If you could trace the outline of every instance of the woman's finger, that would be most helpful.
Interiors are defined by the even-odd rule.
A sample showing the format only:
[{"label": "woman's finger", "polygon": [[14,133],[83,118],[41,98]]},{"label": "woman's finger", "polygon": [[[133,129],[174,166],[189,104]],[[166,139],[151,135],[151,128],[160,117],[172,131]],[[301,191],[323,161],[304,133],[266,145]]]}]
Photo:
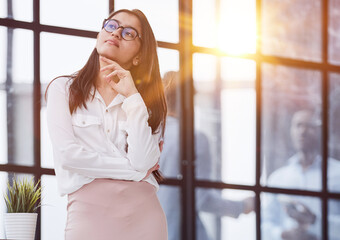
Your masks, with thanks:
[{"label": "woman's finger", "polygon": [[110,69],[115,69],[116,67],[112,64],[108,65],[107,65],[101,68],[100,71],[104,71]]},{"label": "woman's finger", "polygon": [[108,79],[109,79],[114,76],[118,75],[118,70],[116,70],[111,73],[105,76],[107,80]]},{"label": "woman's finger", "polygon": [[111,65],[118,69],[122,69],[123,71],[123,68],[116,62],[103,56],[100,56],[100,60],[101,60],[109,64],[109,66]]},{"label": "woman's finger", "polygon": [[114,62],[114,61],[103,56],[100,56],[100,60],[104,61],[105,62],[110,64]]},{"label": "woman's finger", "polygon": [[110,86],[115,90],[116,90],[116,87],[117,83],[113,80],[108,78],[107,81]]},{"label": "woman's finger", "polygon": [[108,65],[107,65],[101,68],[100,71],[104,71],[109,69],[116,70],[126,70],[122,68],[117,64],[113,63]]}]

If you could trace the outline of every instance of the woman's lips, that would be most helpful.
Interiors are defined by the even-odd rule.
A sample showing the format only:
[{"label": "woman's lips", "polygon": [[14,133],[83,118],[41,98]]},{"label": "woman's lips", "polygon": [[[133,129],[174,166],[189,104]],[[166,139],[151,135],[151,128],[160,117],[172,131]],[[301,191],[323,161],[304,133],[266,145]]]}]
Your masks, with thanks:
[{"label": "woman's lips", "polygon": [[118,41],[114,40],[106,40],[105,42],[111,45],[113,45],[117,47],[119,47],[119,45]]}]

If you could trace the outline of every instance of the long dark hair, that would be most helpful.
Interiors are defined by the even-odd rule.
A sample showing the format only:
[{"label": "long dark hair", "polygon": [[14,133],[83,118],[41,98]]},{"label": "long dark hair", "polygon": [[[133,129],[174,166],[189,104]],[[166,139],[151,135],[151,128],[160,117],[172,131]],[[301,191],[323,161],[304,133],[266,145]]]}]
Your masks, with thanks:
[{"label": "long dark hair", "polygon": [[[159,127],[163,137],[166,121],[167,109],[163,86],[160,73],[157,52],[157,43],[150,25],[145,15],[139,10],[136,9],[132,10],[122,9],[110,14],[108,20],[118,13],[123,12],[136,16],[140,21],[142,29],[142,42],[140,52],[140,64],[137,66],[132,66],[129,70],[134,80],[137,90],[141,95],[148,109],[149,115],[148,123],[154,135]],[[94,83],[99,73],[99,56],[96,47],[92,52],[87,62],[83,68],[73,74],[64,76],[60,76],[52,80],[47,87],[45,94],[45,99],[47,99],[47,91],[50,84],[59,77],[67,77],[71,80],[73,80],[69,88],[69,110],[72,115],[78,107],[83,107],[87,110],[86,102],[90,97],[90,91],[93,85],[96,91],[96,88]],[[152,172],[158,183],[164,180],[162,174],[157,170]]]}]

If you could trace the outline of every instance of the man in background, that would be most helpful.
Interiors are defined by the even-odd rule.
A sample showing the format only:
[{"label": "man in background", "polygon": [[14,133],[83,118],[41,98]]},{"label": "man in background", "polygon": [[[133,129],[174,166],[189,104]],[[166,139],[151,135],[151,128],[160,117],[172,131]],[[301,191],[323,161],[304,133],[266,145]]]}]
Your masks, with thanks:
[{"label": "man in background", "polygon": [[[320,138],[320,121],[313,110],[303,109],[294,113],[292,118],[290,132],[292,144],[296,152],[287,162],[287,165],[278,169],[271,174],[268,180],[268,186],[271,187],[317,191],[321,191],[322,187],[322,163]],[[300,196],[279,194],[266,194],[263,201],[262,222],[262,236],[264,240],[277,240],[281,239],[290,240],[312,240],[321,239],[321,200],[315,197]],[[340,162],[329,157],[328,162],[328,190],[333,191],[340,191]],[[331,240],[339,239],[340,217],[340,207],[333,202],[329,206],[329,224],[333,230],[328,233]]]}]

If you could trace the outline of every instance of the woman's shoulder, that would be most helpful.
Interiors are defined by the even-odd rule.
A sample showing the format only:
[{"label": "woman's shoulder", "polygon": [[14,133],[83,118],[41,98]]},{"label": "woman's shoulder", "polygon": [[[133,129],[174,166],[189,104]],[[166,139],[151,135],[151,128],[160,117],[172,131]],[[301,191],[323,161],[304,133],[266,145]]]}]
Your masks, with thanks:
[{"label": "woman's shoulder", "polygon": [[51,91],[56,90],[64,92],[68,92],[68,89],[71,84],[73,80],[73,78],[69,76],[61,76],[54,79],[50,82],[50,86],[49,87]]}]

